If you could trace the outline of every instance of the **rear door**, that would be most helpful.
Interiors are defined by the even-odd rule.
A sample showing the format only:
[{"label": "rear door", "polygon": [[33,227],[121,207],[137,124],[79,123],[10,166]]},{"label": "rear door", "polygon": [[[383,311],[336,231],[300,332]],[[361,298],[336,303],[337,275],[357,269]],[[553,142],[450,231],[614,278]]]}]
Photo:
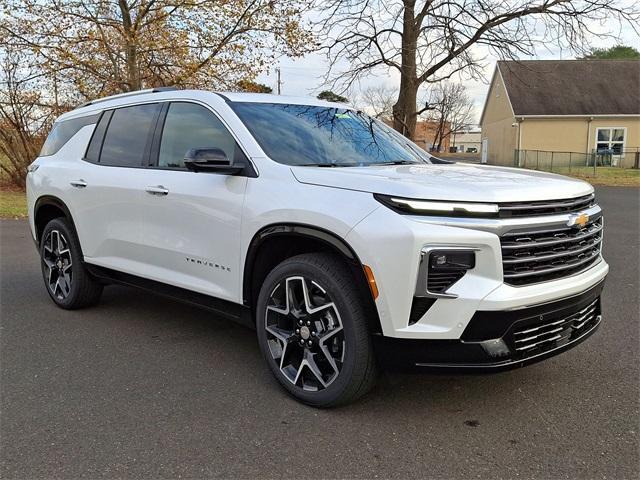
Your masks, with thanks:
[{"label": "rear door", "polygon": [[181,287],[233,301],[240,301],[240,231],[243,202],[248,179],[246,175],[228,175],[188,171],[184,166],[184,155],[191,148],[218,148],[237,163],[250,164],[229,129],[209,107],[193,102],[174,102],[164,105],[152,147],[151,165],[146,174],[146,188],[142,205],[142,218],[144,245],[144,260],[147,264],[150,277]]},{"label": "rear door", "polygon": [[153,132],[160,110],[160,104],[153,103],[124,107],[104,112],[95,130],[84,159],[83,165],[76,178],[72,179],[76,224],[84,254],[87,262],[143,276],[145,265],[139,260],[144,246],[141,222],[141,204],[146,184],[146,166]]}]

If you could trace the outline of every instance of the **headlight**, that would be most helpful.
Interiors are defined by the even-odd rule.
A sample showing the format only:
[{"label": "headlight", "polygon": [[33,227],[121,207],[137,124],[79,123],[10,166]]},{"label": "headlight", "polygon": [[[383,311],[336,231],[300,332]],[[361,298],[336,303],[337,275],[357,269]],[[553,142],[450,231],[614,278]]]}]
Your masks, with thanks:
[{"label": "headlight", "polygon": [[374,196],[378,201],[391,208],[401,213],[441,216],[469,216],[494,217],[498,217],[499,207],[497,204],[493,204],[469,202],[456,202],[410,199],[403,198],[385,195],[375,194]]}]

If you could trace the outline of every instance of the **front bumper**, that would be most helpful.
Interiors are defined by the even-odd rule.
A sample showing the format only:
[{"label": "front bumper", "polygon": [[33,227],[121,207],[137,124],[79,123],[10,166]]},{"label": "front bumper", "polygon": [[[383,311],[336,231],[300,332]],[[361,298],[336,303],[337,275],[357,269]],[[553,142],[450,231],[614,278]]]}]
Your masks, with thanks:
[{"label": "front bumper", "polygon": [[[372,269],[380,293],[376,303],[382,336],[396,339],[454,341],[463,339],[463,334],[477,312],[490,311],[496,314],[559,301],[578,295],[601,283],[609,271],[607,263],[600,256],[592,265],[574,274],[551,280],[517,286],[504,282],[501,236],[520,229],[545,229],[567,228],[570,214],[562,214],[529,218],[499,219],[489,220],[469,218],[438,218],[400,215],[382,206],[364,219],[351,230],[346,238],[358,254],[361,261]],[[446,290],[447,296],[419,295],[417,291],[418,279],[422,278],[420,271],[422,252],[431,248],[474,250],[476,267],[470,270],[459,280]],[[589,213],[596,217],[601,213],[596,205]]]},{"label": "front bumper", "polygon": [[431,369],[498,371],[521,367],[561,353],[579,344],[595,332],[600,325],[602,317],[600,297],[605,282],[601,282],[578,295],[551,302],[518,309],[503,311],[478,311],[467,325],[459,340],[424,340],[375,337],[376,354],[383,364],[396,367],[419,367]]}]

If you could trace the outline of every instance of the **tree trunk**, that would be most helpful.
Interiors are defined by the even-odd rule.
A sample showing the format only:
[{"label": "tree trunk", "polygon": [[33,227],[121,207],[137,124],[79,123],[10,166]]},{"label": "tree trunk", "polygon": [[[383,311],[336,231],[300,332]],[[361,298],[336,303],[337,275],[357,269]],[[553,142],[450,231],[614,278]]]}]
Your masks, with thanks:
[{"label": "tree trunk", "polygon": [[417,120],[416,112],[417,96],[417,87],[415,82],[407,82],[402,79],[397,103],[393,107],[393,128],[408,138],[414,139]]},{"label": "tree trunk", "polygon": [[129,91],[134,91],[142,88],[141,79],[137,56],[136,33],[133,28],[131,16],[130,7],[125,0],[119,0],[119,5],[122,16],[122,20],[124,32],[125,50],[125,58],[127,73],[127,78],[126,82],[128,86]]},{"label": "tree trunk", "polygon": [[443,121],[440,128],[440,132],[439,134],[440,136],[438,144],[438,152],[440,152],[445,142],[447,137],[446,130],[446,123],[447,122]]},{"label": "tree trunk", "polygon": [[418,85],[416,62],[417,40],[418,29],[416,28],[414,14],[415,0],[405,0],[404,4],[403,23],[400,88],[397,102],[393,107],[393,128],[412,140],[415,136],[416,120],[416,112]]},{"label": "tree trunk", "polygon": [[438,152],[440,151],[441,146],[444,139],[444,123],[442,115],[442,113],[439,121],[434,139],[433,144],[433,149]]}]

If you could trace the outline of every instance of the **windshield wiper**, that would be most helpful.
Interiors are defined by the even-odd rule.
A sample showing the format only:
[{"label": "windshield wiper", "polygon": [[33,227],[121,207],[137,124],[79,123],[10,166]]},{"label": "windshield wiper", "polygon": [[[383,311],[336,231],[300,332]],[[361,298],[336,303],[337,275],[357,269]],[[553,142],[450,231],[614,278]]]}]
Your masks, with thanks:
[{"label": "windshield wiper", "polygon": [[313,163],[309,164],[302,164],[297,166],[302,166],[306,167],[308,166],[319,167],[329,168],[336,167],[351,167],[358,166],[358,164],[356,163]]},{"label": "windshield wiper", "polygon": [[398,160],[394,161],[385,162],[373,163],[368,164],[370,165],[395,165],[418,164],[421,162],[417,162],[408,160]]}]

